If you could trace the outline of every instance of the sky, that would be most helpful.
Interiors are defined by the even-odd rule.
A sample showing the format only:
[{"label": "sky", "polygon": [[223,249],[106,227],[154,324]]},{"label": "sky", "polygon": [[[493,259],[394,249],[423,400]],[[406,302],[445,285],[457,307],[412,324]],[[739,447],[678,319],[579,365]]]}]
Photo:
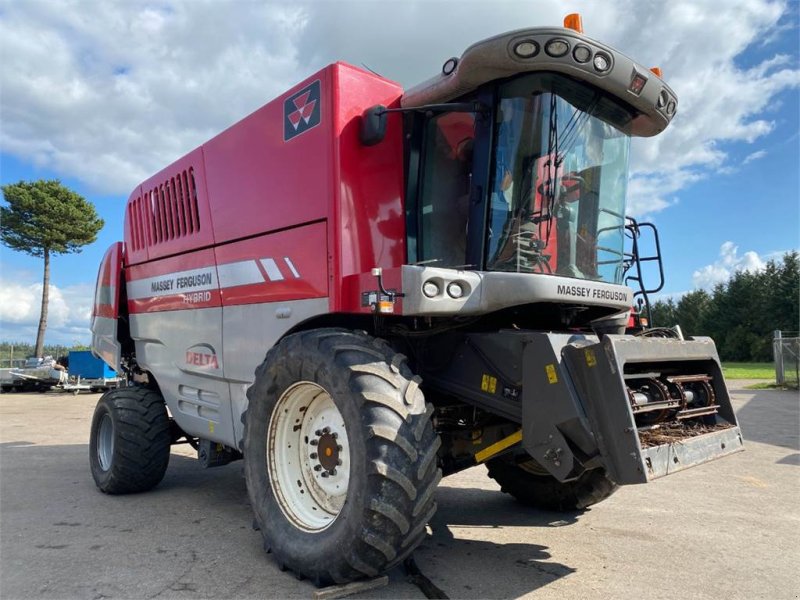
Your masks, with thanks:
[{"label": "sky", "polygon": [[[679,100],[678,113],[667,131],[654,138],[633,140],[628,214],[657,224],[667,278],[661,298],[723,283],[737,270],[756,270],[800,246],[800,3],[796,0],[613,0],[563,0],[419,2],[280,2],[179,0],[143,1],[0,0],[0,183],[57,178],[93,202],[106,225],[96,242],[77,253],[53,258],[47,343],[66,345],[90,342],[89,323],[96,270],[107,247],[121,238],[124,204],[135,185],[327,64],[340,60],[367,67],[409,88],[439,72],[446,58],[460,55],[470,44],[505,31],[534,26],[560,26],[566,13],[581,12],[586,35],[609,44],[646,66],[659,66]],[[0,340],[34,342],[41,298],[42,261],[0,246]]]}]

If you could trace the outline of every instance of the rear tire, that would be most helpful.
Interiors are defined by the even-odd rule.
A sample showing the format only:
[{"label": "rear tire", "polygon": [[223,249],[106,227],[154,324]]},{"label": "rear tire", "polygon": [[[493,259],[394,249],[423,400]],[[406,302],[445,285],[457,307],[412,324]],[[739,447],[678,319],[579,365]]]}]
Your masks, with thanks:
[{"label": "rear tire", "polygon": [[440,442],[431,425],[432,408],[426,405],[419,382],[407,366],[405,357],[394,352],[386,342],[361,333],[338,329],[321,329],[290,335],[268,352],[248,393],[249,405],[243,419],[245,424],[244,445],[245,474],[250,500],[267,549],[272,553],[281,568],[288,568],[319,586],[377,576],[406,558],[425,536],[425,526],[436,510],[434,491],[441,477],[436,458]]},{"label": "rear tire", "polygon": [[545,510],[560,511],[571,511],[585,509],[606,499],[618,489],[618,485],[608,478],[604,469],[596,469],[584,472],[578,479],[568,482],[561,482],[549,474],[541,474],[542,468],[533,460],[517,464],[502,457],[487,462],[489,477],[495,480],[500,486],[502,492],[507,493],[523,504]]},{"label": "rear tire", "polygon": [[122,494],[146,491],[158,484],[163,479],[169,460],[171,439],[169,418],[163,398],[158,392],[141,387],[128,387],[105,392],[98,402],[92,421],[90,439],[90,463],[92,475],[98,488],[107,494]]}]

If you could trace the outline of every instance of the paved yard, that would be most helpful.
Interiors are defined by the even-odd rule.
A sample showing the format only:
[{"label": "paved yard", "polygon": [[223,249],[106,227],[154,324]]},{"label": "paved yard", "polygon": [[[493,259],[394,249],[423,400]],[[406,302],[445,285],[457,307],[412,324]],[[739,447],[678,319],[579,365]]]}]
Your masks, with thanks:
[{"label": "paved yard", "polygon": [[[432,533],[414,555],[423,572],[452,598],[770,598],[800,597],[800,403],[797,392],[748,391],[736,380],[730,384],[746,440],[747,451],[649,484],[624,488],[607,501],[582,514],[558,514],[524,509],[500,491],[481,466],[444,480],[438,492],[439,510],[432,523]],[[97,491],[89,473],[87,444],[90,418],[98,395],[0,394],[0,596],[4,598],[310,598],[313,586],[281,572],[261,548],[260,536],[252,527],[240,463],[203,471],[187,446],[174,449],[165,480],[153,492],[125,497],[106,496]],[[390,586],[362,595],[377,598],[425,598],[398,568],[390,574]]]}]

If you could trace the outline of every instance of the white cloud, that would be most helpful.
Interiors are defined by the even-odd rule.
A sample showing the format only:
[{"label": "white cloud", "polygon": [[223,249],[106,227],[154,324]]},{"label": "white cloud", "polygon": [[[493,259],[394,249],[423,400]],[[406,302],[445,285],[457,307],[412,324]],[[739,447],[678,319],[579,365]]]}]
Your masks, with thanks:
[{"label": "white cloud", "polygon": [[[29,280],[27,274],[4,272],[0,276],[0,339],[7,341],[35,342],[40,314],[41,303],[42,283]],[[93,301],[94,286],[90,284],[78,284],[60,288],[51,284],[49,289],[48,316],[45,343],[72,346],[75,342],[89,344],[91,336],[89,328]]]},{"label": "white cloud", "polygon": [[763,158],[767,155],[767,152],[763,150],[759,150],[752,153],[745,157],[746,158],[742,161],[742,165],[745,165],[753,161]]},{"label": "white cloud", "polygon": [[[297,31],[300,9],[248,3],[243,11],[227,3],[193,2],[163,3],[159,9],[128,2],[74,3],[55,10],[50,2],[4,2],[0,11],[0,54],[4,57],[0,78],[3,126],[0,132],[0,149],[86,182],[99,191],[127,194],[134,185],[288,87],[298,76],[291,37]],[[85,18],[86,9],[91,9],[92,18]]]},{"label": "white cloud", "polygon": [[711,289],[717,284],[726,282],[737,272],[754,272],[762,270],[766,265],[766,261],[754,251],[747,251],[743,256],[738,256],[738,247],[732,241],[727,241],[721,246],[718,260],[695,271],[692,277],[695,288]]},{"label": "white cloud", "polygon": [[646,65],[660,65],[680,100],[674,124],[660,137],[635,142],[630,212],[634,217],[655,213],[674,204],[681,190],[714,172],[731,172],[725,142],[752,143],[780,125],[771,109],[779,92],[799,85],[800,71],[787,57],[776,54],[747,69],[734,61],[750,45],[769,50],[768,41],[783,34],[793,5],[780,0],[759,0],[642,2],[635,0],[614,2],[540,0],[532,12],[530,2],[473,2],[463,6],[448,2],[225,3],[208,0],[167,0],[151,4],[117,1],[93,3],[86,19],[87,4],[61,2],[57,11],[50,2],[0,0],[0,81],[3,125],[0,131],[0,150],[92,184],[98,191],[127,194],[135,184],[327,63],[340,59],[368,67],[409,87],[437,73],[444,59],[461,53],[469,44],[500,32],[527,26],[559,24],[563,15],[576,9],[582,13],[587,34],[608,42]]}]

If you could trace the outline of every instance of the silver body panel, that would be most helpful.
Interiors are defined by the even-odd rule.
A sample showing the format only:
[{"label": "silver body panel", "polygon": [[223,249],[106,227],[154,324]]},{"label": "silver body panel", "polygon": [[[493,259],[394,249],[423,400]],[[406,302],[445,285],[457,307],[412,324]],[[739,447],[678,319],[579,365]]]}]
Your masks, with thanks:
[{"label": "silver body panel", "polygon": [[246,390],[253,381],[256,367],[262,362],[267,351],[290,329],[310,317],[328,312],[328,298],[213,308],[156,312],[130,315],[131,334],[135,343],[137,364],[155,377],[171,414],[177,423],[187,434],[216,442],[238,449],[243,433],[241,417],[247,406]]},{"label": "silver body panel", "polygon": [[[402,267],[403,314],[424,316],[485,314],[508,307],[538,302],[602,306],[628,311],[633,303],[633,292],[629,287],[593,281],[541,274],[471,271],[423,266],[406,265]],[[447,286],[453,282],[458,283],[465,292],[462,298],[454,299],[447,294]],[[423,284],[431,280],[438,286],[440,293],[431,299],[423,293]]]},{"label": "silver body panel", "polygon": [[229,384],[229,394],[233,417],[234,437],[236,444],[231,447],[238,448],[238,442],[243,439],[243,425],[241,416],[247,407],[246,389],[252,384],[256,367],[263,361],[267,352],[288,331],[304,321],[329,311],[329,298],[317,298],[302,300],[226,307],[223,311],[223,345],[225,361],[225,377]]},{"label": "silver body panel", "polygon": [[94,316],[92,322],[91,328],[92,334],[92,348],[93,354],[104,361],[116,371],[121,373],[121,345],[118,340],[118,320],[104,317]]}]

